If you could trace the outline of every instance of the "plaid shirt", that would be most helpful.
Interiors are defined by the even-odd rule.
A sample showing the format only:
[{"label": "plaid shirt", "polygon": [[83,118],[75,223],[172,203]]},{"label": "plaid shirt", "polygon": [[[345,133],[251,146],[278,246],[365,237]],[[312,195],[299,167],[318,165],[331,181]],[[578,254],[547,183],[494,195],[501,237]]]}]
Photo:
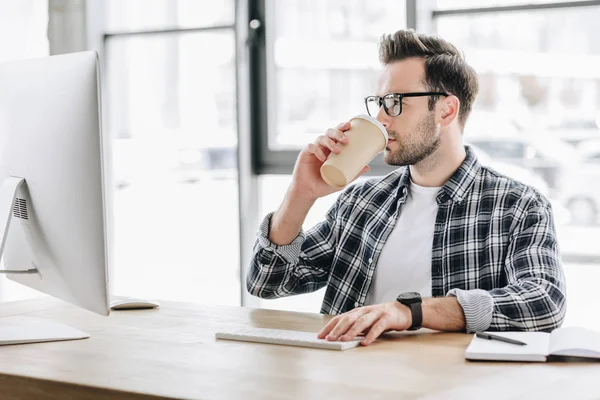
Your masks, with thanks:
[{"label": "plaid shirt", "polygon": [[[547,200],[534,189],[501,175],[479,163],[470,148],[466,147],[467,155],[463,163],[437,195],[438,209],[434,230],[431,267],[433,297],[456,296],[464,311],[467,332],[487,330],[551,330],[561,325],[566,311],[565,280],[561,265],[551,206]],[[247,288],[251,294],[264,298],[274,298],[311,292],[327,286],[321,312],[328,314],[339,314],[364,305],[381,251],[394,226],[410,188],[410,176],[408,167],[402,167],[382,178],[376,178],[346,188],[328,212],[325,220],[306,232],[301,232],[290,245],[278,246],[268,240],[271,213],[267,216],[261,225],[247,279]]]}]

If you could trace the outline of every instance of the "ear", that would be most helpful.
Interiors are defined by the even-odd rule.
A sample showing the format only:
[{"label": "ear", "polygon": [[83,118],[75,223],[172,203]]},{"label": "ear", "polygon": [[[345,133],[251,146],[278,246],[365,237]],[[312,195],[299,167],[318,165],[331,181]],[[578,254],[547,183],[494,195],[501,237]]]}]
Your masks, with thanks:
[{"label": "ear", "polygon": [[439,117],[440,119],[439,124],[440,122],[441,127],[446,127],[452,124],[456,120],[458,120],[458,118],[460,107],[460,102],[458,98],[454,95],[450,95],[443,98],[438,102],[438,107],[440,111]]}]

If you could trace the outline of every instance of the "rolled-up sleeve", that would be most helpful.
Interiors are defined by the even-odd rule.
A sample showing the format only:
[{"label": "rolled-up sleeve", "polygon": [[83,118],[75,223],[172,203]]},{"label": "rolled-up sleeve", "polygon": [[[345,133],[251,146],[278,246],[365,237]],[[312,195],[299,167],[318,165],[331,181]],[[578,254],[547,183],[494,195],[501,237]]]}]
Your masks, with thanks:
[{"label": "rolled-up sleeve", "polygon": [[328,279],[335,251],[336,235],[336,218],[338,206],[342,200],[341,195],[327,213],[326,219],[305,233],[301,231],[297,237],[290,244],[281,246],[272,243],[269,239],[270,224],[273,213],[268,214],[262,222],[260,226],[254,248],[252,260],[246,278],[246,284],[248,292],[255,296],[263,298],[275,298],[298,294],[313,292],[325,286]]},{"label": "rolled-up sleeve", "polygon": [[452,289],[447,294],[456,297],[463,309],[466,322],[466,331],[471,332],[487,330],[505,331],[509,330],[520,331],[549,331],[559,327],[563,322],[566,311],[566,286],[550,203],[536,201],[532,203],[520,217],[511,233],[511,238],[505,262],[505,268],[508,285],[487,291],[479,289],[471,290]]}]

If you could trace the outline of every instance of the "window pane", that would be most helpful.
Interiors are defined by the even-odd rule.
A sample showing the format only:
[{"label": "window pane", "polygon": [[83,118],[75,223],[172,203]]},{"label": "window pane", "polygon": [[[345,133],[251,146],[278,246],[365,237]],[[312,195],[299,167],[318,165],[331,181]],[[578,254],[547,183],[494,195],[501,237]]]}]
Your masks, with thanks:
[{"label": "window pane", "polygon": [[239,259],[238,194],[236,160],[237,137],[235,97],[234,33],[229,32],[114,38],[110,39],[107,46],[108,130],[113,139],[115,186],[115,263],[112,273],[114,294],[151,297],[194,302],[240,305]]},{"label": "window pane", "polygon": [[234,7],[234,0],[106,0],[106,28],[108,32],[117,32],[179,28],[190,28],[220,25],[233,24],[235,12]]},{"label": "window pane", "polygon": [[300,148],[330,127],[334,126],[354,115],[366,113],[362,98],[374,92],[379,69],[377,42],[383,33],[389,33],[405,27],[405,1],[391,0],[340,0],[320,1],[298,0],[283,1],[267,0],[268,35],[270,67],[268,73],[271,129],[270,146],[273,150]]},{"label": "window pane", "polygon": [[0,0],[0,62],[29,58],[41,57],[49,55],[49,46],[47,34],[48,24],[48,6],[47,1],[31,0],[16,1],[12,0]]},{"label": "window pane", "polygon": [[[259,214],[260,218],[264,217],[267,213],[274,211],[278,208],[291,181],[291,175],[260,175],[258,179],[259,191]],[[324,288],[314,293],[272,300],[264,299],[260,299],[260,308],[266,308],[288,310],[307,312],[319,312],[324,294]],[[307,230],[323,220],[328,210],[334,203],[337,198],[337,194],[333,194],[325,198],[319,199],[315,204],[309,213],[303,226],[303,230]]]},{"label": "window pane", "polygon": [[600,192],[589,186],[592,168],[581,154],[581,150],[600,138],[600,47],[594,39],[600,31],[597,23],[600,7],[443,17],[438,20],[439,34],[463,49],[469,62],[480,74],[481,88],[479,96],[465,129],[465,138],[496,161],[511,164],[541,177],[545,183],[540,188],[556,201],[558,207],[565,207],[570,213],[569,221],[579,224],[594,224],[598,221],[596,207],[600,205]]},{"label": "window pane", "polygon": [[465,140],[474,144],[486,163],[506,174],[533,185],[549,197],[552,203],[568,282],[569,309],[566,324],[584,324],[590,327],[589,309],[600,306],[597,300],[590,298],[589,283],[600,259],[598,215],[600,211],[600,169],[594,159],[586,156],[600,145],[600,47],[598,43],[600,7],[580,8],[440,17],[437,21],[438,33],[464,50],[467,59],[480,75],[480,93],[465,128]]}]

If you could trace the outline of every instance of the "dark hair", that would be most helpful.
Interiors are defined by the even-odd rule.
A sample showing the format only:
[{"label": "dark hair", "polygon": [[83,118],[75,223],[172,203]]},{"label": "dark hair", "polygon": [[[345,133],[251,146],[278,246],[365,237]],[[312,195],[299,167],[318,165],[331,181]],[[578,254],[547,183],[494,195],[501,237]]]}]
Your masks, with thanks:
[{"label": "dark hair", "polygon": [[[459,123],[463,128],[478,92],[478,79],[477,74],[473,68],[467,64],[464,55],[452,44],[438,36],[418,33],[411,29],[406,30],[400,30],[393,34],[386,34],[382,36],[379,45],[379,52],[380,60],[384,65],[410,58],[423,58],[425,62],[425,79],[424,84],[427,91],[445,92],[456,96],[460,100]],[[438,99],[438,95],[429,99],[429,109],[433,110],[435,103]]]}]

